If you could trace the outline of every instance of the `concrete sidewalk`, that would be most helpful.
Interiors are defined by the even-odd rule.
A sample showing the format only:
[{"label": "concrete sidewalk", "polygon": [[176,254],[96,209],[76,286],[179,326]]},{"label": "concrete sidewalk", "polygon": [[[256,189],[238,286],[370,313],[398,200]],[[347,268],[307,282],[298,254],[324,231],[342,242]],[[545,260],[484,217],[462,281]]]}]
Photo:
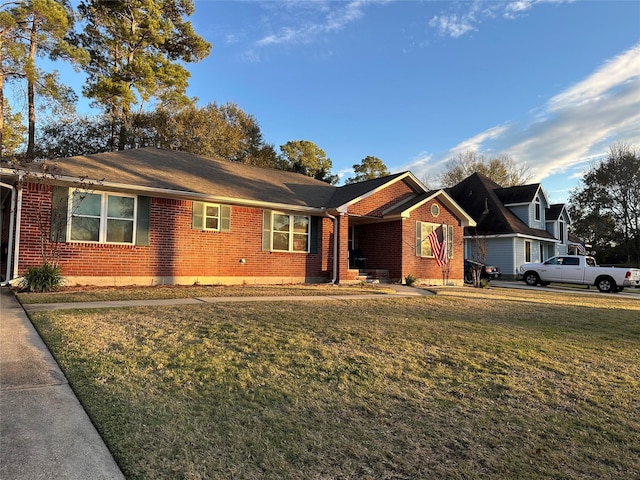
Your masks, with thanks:
[{"label": "concrete sidewalk", "polygon": [[274,301],[302,301],[306,302],[321,301],[341,301],[353,299],[376,299],[433,295],[433,293],[427,290],[399,285],[387,285],[395,290],[395,294],[375,294],[341,295],[290,296],[255,296],[233,297],[206,297],[192,298],[135,300],[79,302],[63,303],[31,304],[25,304],[24,309],[28,312],[32,312],[48,310],[77,309],[109,308],[151,306],[189,305],[207,303],[238,303]]},{"label": "concrete sidewalk", "polygon": [[0,478],[13,480],[64,479],[84,480],[89,479],[124,479],[123,475],[79,402],[60,369],[36,331],[19,303],[9,289],[0,287]]}]

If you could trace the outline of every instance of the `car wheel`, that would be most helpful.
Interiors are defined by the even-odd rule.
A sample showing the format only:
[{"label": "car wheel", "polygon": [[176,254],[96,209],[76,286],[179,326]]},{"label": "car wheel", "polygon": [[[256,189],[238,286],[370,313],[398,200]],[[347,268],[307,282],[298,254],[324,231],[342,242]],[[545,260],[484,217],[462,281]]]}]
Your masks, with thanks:
[{"label": "car wheel", "polygon": [[617,287],[615,283],[612,278],[608,277],[603,277],[599,279],[598,280],[596,284],[596,285],[599,291],[605,293],[612,292],[617,290]]},{"label": "car wheel", "polygon": [[470,284],[474,283],[473,282],[473,277],[471,273],[470,272],[466,272],[468,273],[465,273],[464,278],[465,283]]},{"label": "car wheel", "polygon": [[540,279],[537,273],[533,272],[526,272],[523,278],[526,284],[530,286],[534,286],[540,283]]}]

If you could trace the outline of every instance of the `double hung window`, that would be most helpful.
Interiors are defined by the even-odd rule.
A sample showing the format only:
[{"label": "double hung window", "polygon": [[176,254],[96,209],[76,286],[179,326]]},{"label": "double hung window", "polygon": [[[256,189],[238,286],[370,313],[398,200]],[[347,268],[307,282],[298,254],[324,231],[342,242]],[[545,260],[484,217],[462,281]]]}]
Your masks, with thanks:
[{"label": "double hung window", "polygon": [[311,243],[311,217],[302,215],[290,214],[265,210],[263,213],[263,251],[295,252],[308,253],[313,250]]},{"label": "double hung window", "polygon": [[310,218],[306,216],[277,213],[272,213],[272,250],[277,251],[308,252],[309,248],[309,234]]},{"label": "double hung window", "polygon": [[84,242],[134,244],[136,205],[136,197],[106,193],[99,193],[80,191],[73,191],[69,205],[68,239],[71,241]]},{"label": "double hung window", "polygon": [[416,255],[421,257],[434,258],[431,243],[428,238],[431,233],[439,227],[442,226],[443,232],[443,239],[446,243],[447,253],[447,258],[453,258],[453,226],[451,225],[433,223],[423,222],[416,222]]},{"label": "double hung window", "polygon": [[192,228],[196,230],[220,232],[230,232],[231,228],[231,206],[219,204],[203,202],[193,202],[192,221]]}]

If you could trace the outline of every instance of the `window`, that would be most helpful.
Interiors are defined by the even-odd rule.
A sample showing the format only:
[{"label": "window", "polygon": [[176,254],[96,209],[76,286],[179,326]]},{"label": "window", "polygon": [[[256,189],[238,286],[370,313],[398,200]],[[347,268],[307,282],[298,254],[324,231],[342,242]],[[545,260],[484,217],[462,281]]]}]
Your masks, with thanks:
[{"label": "window", "polygon": [[527,263],[531,262],[531,260],[532,246],[530,241],[525,241],[525,262]]},{"label": "window", "polygon": [[206,203],[202,203],[201,208],[197,209],[194,208],[194,216],[200,217],[199,222],[201,225],[203,230],[219,231],[220,219],[220,205],[216,204]]},{"label": "window", "polygon": [[565,227],[565,223],[562,221],[560,221],[559,224],[559,239],[561,244],[563,244],[565,243],[564,239],[565,235],[564,236]]},{"label": "window", "polygon": [[193,202],[192,223],[192,228],[195,230],[221,232],[230,232],[231,228],[231,206],[202,202]]},{"label": "window", "polygon": [[563,257],[563,264],[565,265],[574,266],[578,266],[580,265],[579,260],[578,258],[568,257]]},{"label": "window", "polygon": [[541,219],[541,205],[540,198],[538,197],[536,197],[534,201],[535,215],[535,220],[540,221]]},{"label": "window", "polygon": [[265,232],[265,236],[269,243],[269,250],[273,251],[296,252],[309,252],[310,225],[310,217],[301,215],[294,215],[282,213],[265,211],[263,228]]},{"label": "window", "polygon": [[[441,224],[422,222],[416,222],[416,255],[422,257],[433,257],[433,252],[428,237],[434,230],[441,226]],[[447,243],[447,258],[453,258],[453,226],[449,225],[442,225],[443,229],[443,237]]]},{"label": "window", "polygon": [[70,206],[67,238],[71,241],[105,243],[121,243],[130,244],[134,242],[136,198],[132,196],[127,196],[104,193],[91,193],[77,190],[72,192]]}]

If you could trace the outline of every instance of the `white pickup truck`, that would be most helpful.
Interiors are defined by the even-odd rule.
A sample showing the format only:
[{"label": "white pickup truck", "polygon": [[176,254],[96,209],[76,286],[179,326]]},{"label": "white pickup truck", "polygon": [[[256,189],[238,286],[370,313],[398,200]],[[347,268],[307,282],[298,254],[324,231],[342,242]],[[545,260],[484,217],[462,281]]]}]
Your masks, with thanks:
[{"label": "white pickup truck", "polygon": [[550,258],[542,263],[527,263],[520,266],[520,276],[529,286],[539,285],[547,285],[552,282],[588,285],[594,285],[602,292],[615,292],[622,291],[624,287],[640,286],[640,270],[632,268],[599,267],[593,257],[578,255],[561,255]]}]

